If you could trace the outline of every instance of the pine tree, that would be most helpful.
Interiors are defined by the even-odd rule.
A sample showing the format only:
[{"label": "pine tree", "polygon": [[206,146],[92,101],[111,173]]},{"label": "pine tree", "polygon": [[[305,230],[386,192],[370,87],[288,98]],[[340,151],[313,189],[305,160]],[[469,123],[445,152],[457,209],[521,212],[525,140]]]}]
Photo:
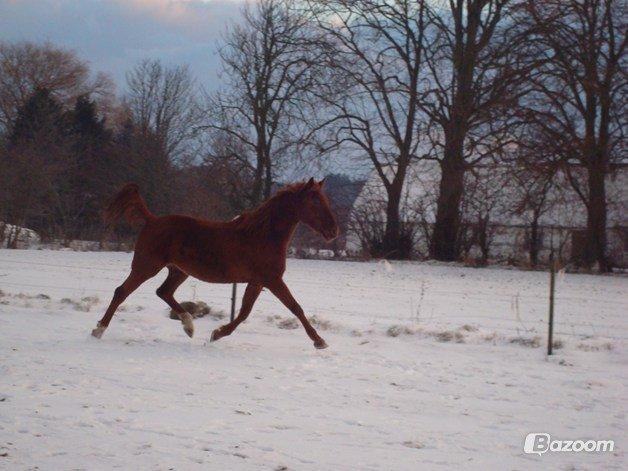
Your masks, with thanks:
[{"label": "pine tree", "polygon": [[44,88],[37,88],[26,102],[18,111],[17,117],[11,133],[9,137],[9,144],[14,145],[29,143],[37,143],[45,145],[61,143],[67,131],[67,125],[66,118],[61,105],[52,95],[48,89]]}]

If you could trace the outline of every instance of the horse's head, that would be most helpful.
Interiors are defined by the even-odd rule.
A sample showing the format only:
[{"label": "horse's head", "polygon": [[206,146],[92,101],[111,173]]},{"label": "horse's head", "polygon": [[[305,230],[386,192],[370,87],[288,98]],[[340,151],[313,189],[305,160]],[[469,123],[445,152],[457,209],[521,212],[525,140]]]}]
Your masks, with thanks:
[{"label": "horse's head", "polygon": [[339,230],[335,217],[330,207],[329,200],[323,192],[324,179],[317,183],[312,177],[298,192],[299,204],[298,216],[300,221],[304,223],[320,234],[329,241],[338,236]]}]

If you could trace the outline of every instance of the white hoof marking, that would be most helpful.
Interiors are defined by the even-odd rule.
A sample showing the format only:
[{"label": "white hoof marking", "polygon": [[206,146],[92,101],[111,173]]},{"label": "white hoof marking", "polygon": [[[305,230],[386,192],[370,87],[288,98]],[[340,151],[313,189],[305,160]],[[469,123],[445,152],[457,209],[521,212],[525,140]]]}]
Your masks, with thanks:
[{"label": "white hoof marking", "polygon": [[193,318],[190,313],[186,312],[179,314],[182,324],[183,324],[183,328],[186,334],[191,338],[193,337],[194,331]]},{"label": "white hoof marking", "polygon": [[96,328],[92,330],[91,335],[96,338],[100,339],[106,329],[106,327],[102,326],[97,326]]}]

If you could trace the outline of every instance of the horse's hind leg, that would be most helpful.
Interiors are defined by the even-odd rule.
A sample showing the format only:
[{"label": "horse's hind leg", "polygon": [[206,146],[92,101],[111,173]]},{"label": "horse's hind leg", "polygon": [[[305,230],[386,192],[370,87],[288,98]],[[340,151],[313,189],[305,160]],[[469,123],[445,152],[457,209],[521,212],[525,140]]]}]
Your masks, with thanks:
[{"label": "horse's hind leg", "polygon": [[175,266],[168,266],[169,273],[166,279],[161,286],[157,289],[156,294],[168,304],[178,315],[183,325],[184,330],[189,337],[192,337],[194,332],[194,328],[191,314],[186,311],[174,298],[174,293],[179,286],[188,278],[188,275]]},{"label": "horse's hind leg", "polygon": [[253,306],[259,295],[262,289],[262,285],[249,283],[245,291],[242,302],[242,305],[238,315],[233,321],[218,328],[213,331],[210,340],[211,342],[218,340],[223,337],[231,334],[237,327],[241,323],[247,318],[251,311]]},{"label": "horse's hind leg", "polygon": [[142,270],[134,267],[127,278],[120,286],[115,289],[113,297],[103,317],[98,323],[96,328],[92,330],[92,337],[100,338],[108,326],[115,312],[121,303],[144,282],[155,275],[160,269]]}]

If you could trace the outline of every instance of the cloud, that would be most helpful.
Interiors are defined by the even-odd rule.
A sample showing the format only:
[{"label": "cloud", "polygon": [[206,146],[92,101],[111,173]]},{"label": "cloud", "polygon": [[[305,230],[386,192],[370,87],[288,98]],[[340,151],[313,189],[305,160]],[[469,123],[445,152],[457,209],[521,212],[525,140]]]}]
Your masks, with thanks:
[{"label": "cloud", "polygon": [[147,57],[160,59],[169,64],[188,63],[199,82],[209,89],[215,88],[218,82],[217,73],[219,65],[215,46],[226,24],[237,19],[242,2],[235,0],[41,0],[0,0],[0,41],[48,41],[74,50],[83,58],[89,60],[94,69],[110,74],[119,86],[123,88],[125,73],[139,60]]}]

